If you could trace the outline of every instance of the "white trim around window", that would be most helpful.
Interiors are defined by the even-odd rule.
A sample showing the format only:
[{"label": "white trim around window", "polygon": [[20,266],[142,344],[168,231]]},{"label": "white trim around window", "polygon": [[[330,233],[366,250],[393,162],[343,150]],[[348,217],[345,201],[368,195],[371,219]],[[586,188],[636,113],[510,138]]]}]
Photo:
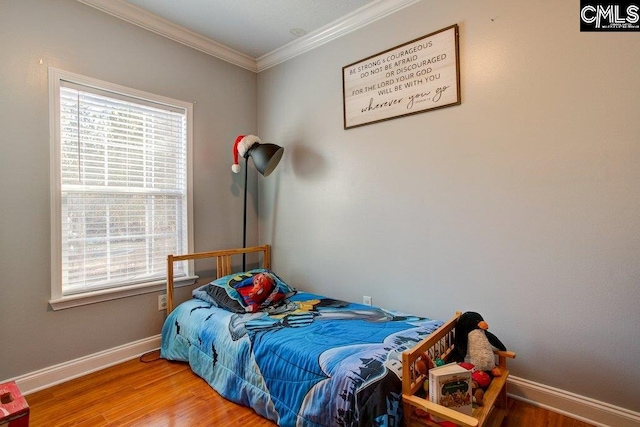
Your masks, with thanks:
[{"label": "white trim around window", "polygon": [[[163,290],[166,282],[166,255],[193,252],[192,151],[193,104],[125,87],[49,67],[51,183],[51,307],[55,310]],[[193,262],[185,262],[176,272],[176,281],[184,285],[193,283],[195,279]]]}]

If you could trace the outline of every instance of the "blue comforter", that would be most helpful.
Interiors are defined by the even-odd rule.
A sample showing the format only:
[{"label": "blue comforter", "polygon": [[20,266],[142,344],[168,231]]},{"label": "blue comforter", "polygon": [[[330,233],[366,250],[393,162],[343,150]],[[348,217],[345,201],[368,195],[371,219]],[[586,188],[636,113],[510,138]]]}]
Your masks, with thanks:
[{"label": "blue comforter", "polygon": [[252,408],[259,414],[284,426],[399,426],[401,421],[401,353],[434,331],[443,322],[387,311],[379,308],[344,302],[299,291],[285,303],[267,311],[243,314],[232,313],[199,299],[192,299],[182,304],[169,315],[163,327],[161,356],[170,360],[188,361],[192,369],[225,398]]}]

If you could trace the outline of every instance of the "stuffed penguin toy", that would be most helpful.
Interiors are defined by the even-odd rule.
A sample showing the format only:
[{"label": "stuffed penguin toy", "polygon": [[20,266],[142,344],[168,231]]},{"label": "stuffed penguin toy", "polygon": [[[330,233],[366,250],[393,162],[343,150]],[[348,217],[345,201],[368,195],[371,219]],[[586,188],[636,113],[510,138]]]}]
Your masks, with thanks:
[{"label": "stuffed penguin toy", "polygon": [[506,347],[497,337],[487,330],[488,326],[480,314],[473,312],[465,312],[460,317],[455,328],[455,359],[459,362],[465,362],[473,364],[477,370],[486,371],[491,371],[494,376],[501,376],[501,370],[496,367],[493,347],[506,352]]}]

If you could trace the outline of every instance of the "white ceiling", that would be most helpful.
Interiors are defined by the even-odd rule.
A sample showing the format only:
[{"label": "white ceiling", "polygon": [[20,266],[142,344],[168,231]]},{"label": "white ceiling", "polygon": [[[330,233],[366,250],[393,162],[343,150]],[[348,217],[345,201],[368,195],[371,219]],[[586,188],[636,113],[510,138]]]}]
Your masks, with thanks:
[{"label": "white ceiling", "polygon": [[371,0],[126,0],[126,2],[142,8],[152,13],[218,42],[232,49],[257,59],[296,39],[290,29],[303,29],[307,34],[373,1]]},{"label": "white ceiling", "polygon": [[[260,71],[379,19],[420,0],[77,0],[83,3],[182,43],[253,71]],[[293,34],[291,30],[304,30],[304,35],[300,36]]]}]

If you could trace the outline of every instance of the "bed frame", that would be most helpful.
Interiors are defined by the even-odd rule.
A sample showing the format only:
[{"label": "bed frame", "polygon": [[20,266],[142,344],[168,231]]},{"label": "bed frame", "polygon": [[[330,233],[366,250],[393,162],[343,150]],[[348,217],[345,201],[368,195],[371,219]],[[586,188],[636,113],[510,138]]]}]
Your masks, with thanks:
[{"label": "bed frame", "polygon": [[262,264],[263,268],[270,269],[270,245],[264,245],[245,248],[230,249],[181,255],[168,255],[167,260],[167,282],[166,286],[167,304],[167,315],[172,312],[175,306],[174,301],[174,274],[173,272],[174,262],[210,258],[216,258],[216,277],[220,278],[233,272],[233,265],[231,261],[233,256],[254,253],[261,253]]},{"label": "bed frame", "polygon": [[472,416],[466,415],[417,396],[416,393],[423,388],[423,383],[428,380],[428,374],[419,374],[416,363],[425,352],[431,360],[441,359],[445,361],[449,361],[453,352],[455,327],[462,312],[457,312],[455,316],[411,349],[403,352],[402,382],[403,404],[405,423],[406,427],[429,426],[440,426],[428,419],[419,415],[416,410],[419,409],[432,415],[437,416],[452,422],[457,425],[467,427],[486,426],[500,426],[508,412],[507,391],[507,380],[509,372],[506,366],[506,359],[516,357],[515,352],[494,350],[497,360],[497,364],[502,372],[502,376],[494,378],[484,395],[483,406],[474,407]]},{"label": "bed frame", "polygon": [[[417,408],[432,415],[441,417],[463,427],[477,427],[499,426],[508,412],[506,383],[509,372],[506,366],[506,358],[515,358],[515,352],[495,350],[497,362],[503,373],[501,377],[494,378],[484,396],[484,405],[474,409],[471,417],[416,396],[417,392],[423,388],[423,383],[428,379],[427,375],[419,373],[416,364],[422,354],[427,353],[431,360],[441,359],[447,362],[453,350],[455,326],[461,313],[457,312],[455,316],[414,347],[402,353],[402,386],[405,426],[409,427],[426,426],[440,426],[415,413]],[[174,283],[173,272],[174,262],[211,258],[216,258],[217,279],[233,272],[232,256],[253,253],[259,253],[264,268],[270,268],[270,245],[223,250],[182,255],[167,255],[167,316],[174,308]]]}]

